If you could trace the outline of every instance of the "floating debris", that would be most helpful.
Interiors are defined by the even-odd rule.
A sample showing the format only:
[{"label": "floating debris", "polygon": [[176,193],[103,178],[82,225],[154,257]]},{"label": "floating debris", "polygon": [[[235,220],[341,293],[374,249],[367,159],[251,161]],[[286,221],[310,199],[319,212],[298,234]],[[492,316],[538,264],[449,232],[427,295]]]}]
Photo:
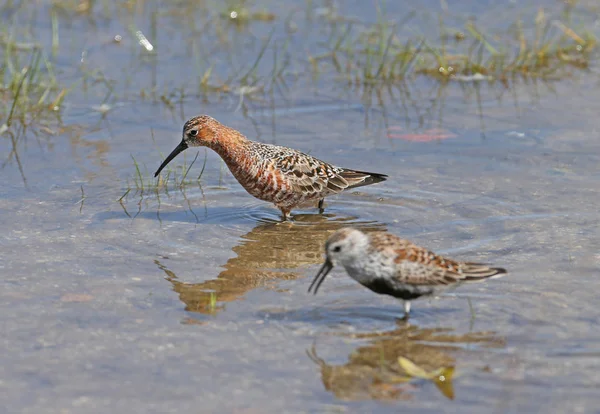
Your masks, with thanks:
[{"label": "floating debris", "polygon": [[146,50],[150,52],[154,50],[154,46],[151,43],[142,32],[142,31],[139,30],[135,32],[136,36],[140,45],[144,47]]},{"label": "floating debris", "polygon": [[490,81],[494,80],[494,77],[489,75],[484,75],[480,73],[476,73],[472,75],[463,75],[459,74],[451,75],[451,79],[454,80],[462,82],[473,82]]}]

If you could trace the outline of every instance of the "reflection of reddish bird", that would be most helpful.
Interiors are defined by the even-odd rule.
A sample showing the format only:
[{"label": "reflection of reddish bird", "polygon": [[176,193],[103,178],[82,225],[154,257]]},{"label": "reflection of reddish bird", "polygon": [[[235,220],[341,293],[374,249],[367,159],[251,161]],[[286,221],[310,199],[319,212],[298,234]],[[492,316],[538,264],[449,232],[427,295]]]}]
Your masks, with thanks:
[{"label": "reflection of reddish bird", "polygon": [[458,285],[463,282],[472,282],[506,274],[506,269],[489,267],[482,264],[455,261],[435,254],[424,248],[386,232],[366,234],[359,230],[348,227],[335,232],[325,244],[326,261],[309,287],[309,292],[314,288],[315,295],[327,275],[336,264],[342,265],[353,279],[376,293],[389,295],[403,300],[406,318],[410,311],[410,301],[423,296],[435,295],[443,289]]},{"label": "reflection of reddish bird", "polygon": [[319,208],[322,209],[323,197],[339,193],[347,189],[373,184],[386,180],[387,175],[351,170],[335,166],[293,149],[251,141],[239,132],[220,123],[210,116],[202,115],[193,118],[186,122],[183,128],[183,138],[181,142],[164,161],[156,172],[155,177],[178,154],[189,147],[196,146],[206,146],[218,153],[225,162],[236,179],[250,194],[259,199],[274,203],[281,211],[285,219],[293,208],[311,202],[319,201]]}]

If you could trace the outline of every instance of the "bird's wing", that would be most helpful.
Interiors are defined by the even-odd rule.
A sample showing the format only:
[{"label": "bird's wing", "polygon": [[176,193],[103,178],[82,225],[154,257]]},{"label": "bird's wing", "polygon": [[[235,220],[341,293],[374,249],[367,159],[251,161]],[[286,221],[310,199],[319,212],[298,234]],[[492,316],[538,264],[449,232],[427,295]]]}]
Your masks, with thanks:
[{"label": "bird's wing", "polygon": [[274,152],[272,160],[274,168],[280,172],[294,191],[306,193],[337,193],[342,191],[352,185],[352,179],[350,182],[341,174],[344,170],[327,163],[311,156],[298,151],[282,147],[275,147],[280,150]]},{"label": "bird's wing", "polygon": [[400,283],[414,285],[450,285],[465,281],[475,281],[505,273],[506,269],[498,268],[493,268],[483,264],[461,262],[446,258],[389,233],[376,233],[371,236],[374,243],[378,243],[383,250],[393,257],[397,270],[395,277],[396,281]]},{"label": "bird's wing", "polygon": [[331,194],[338,193],[346,189],[377,183],[387,179],[387,175],[353,170],[338,167],[296,150],[283,147],[276,147],[278,150],[274,159],[275,167],[281,171],[295,190],[307,193],[313,192],[318,193],[326,193]]}]

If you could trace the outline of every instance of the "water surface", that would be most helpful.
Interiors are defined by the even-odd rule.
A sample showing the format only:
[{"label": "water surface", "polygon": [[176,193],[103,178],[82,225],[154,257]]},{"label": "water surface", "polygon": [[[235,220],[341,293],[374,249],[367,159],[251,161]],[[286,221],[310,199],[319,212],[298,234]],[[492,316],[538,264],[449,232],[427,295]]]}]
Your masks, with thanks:
[{"label": "water surface", "polygon": [[[452,412],[594,412],[600,401],[600,341],[597,293],[600,289],[600,236],[598,228],[599,93],[595,71],[548,85],[528,83],[511,90],[485,84],[478,87],[418,79],[395,91],[356,91],[326,72],[317,79],[305,75],[297,50],[315,53],[331,28],[329,4],[264,3],[277,19],[238,27],[217,20],[214,3],[179,10],[161,2],[147,2],[114,17],[99,4],[92,14],[59,14],[61,42],[55,60],[61,78],[76,85],[61,109],[61,124],[51,123],[52,134],[27,132],[16,143],[22,169],[10,154],[14,144],[5,135],[0,141],[4,161],[0,203],[1,246],[0,319],[3,331],[0,347],[0,401],[6,412],[333,412]],[[151,174],[179,140],[184,120],[199,113],[206,113],[256,139],[297,148],[341,166],[389,174],[388,182],[329,198],[323,216],[314,209],[294,211],[292,223],[279,223],[279,210],[246,194],[214,153],[208,151],[201,179],[180,189],[172,182],[154,192]],[[316,297],[305,292],[322,261],[322,244],[332,232],[349,224],[369,231],[387,230],[459,259],[487,262],[509,269],[507,278],[462,287],[437,299],[416,301],[408,324],[398,321],[402,306],[396,300],[371,294],[336,269]],[[298,31],[291,31],[286,88],[249,96],[236,90],[196,94],[195,90],[177,99],[180,87],[197,88],[197,75],[210,66],[224,79],[240,68],[248,70],[270,30],[281,45],[285,40],[288,8]],[[4,6],[4,17],[34,25],[31,36],[49,47],[51,43],[50,4],[42,2],[38,11]],[[449,15],[460,22],[468,11],[486,23],[503,14],[515,16],[510,6],[473,2]],[[453,367],[455,375],[442,385],[428,378],[408,378],[397,360],[406,358],[429,373]],[[337,6],[336,13],[369,25],[378,18],[370,4],[355,2]],[[410,5],[417,13],[413,26],[421,29],[440,12],[437,1]],[[145,54],[133,33],[155,31],[157,54]],[[77,83],[83,70],[100,74],[111,82]],[[172,165],[179,176],[197,152],[189,150]],[[202,150],[188,177],[199,176],[206,152]],[[134,157],[147,188],[136,187]],[[389,16],[405,16],[402,8],[389,4]],[[269,76],[266,60],[257,69],[260,76]],[[124,36],[121,44],[111,41],[116,33]],[[97,111],[104,102],[111,109],[105,113]]]}]

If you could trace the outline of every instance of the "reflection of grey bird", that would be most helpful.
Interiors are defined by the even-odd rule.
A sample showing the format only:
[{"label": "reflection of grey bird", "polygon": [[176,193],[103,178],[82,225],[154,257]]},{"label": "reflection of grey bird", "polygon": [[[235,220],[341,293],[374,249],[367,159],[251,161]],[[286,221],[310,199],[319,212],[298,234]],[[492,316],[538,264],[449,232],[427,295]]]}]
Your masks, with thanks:
[{"label": "reflection of grey bird", "polygon": [[340,264],[345,268],[350,277],[376,293],[389,295],[404,300],[405,317],[410,313],[410,301],[423,296],[433,295],[444,289],[464,282],[477,281],[507,273],[504,268],[494,268],[481,264],[450,260],[433,253],[408,241],[386,232],[379,232],[367,234],[353,228],[344,228],[333,234],[325,244],[326,260],[309,287],[309,292],[314,288],[315,295],[327,275],[335,265]]}]

